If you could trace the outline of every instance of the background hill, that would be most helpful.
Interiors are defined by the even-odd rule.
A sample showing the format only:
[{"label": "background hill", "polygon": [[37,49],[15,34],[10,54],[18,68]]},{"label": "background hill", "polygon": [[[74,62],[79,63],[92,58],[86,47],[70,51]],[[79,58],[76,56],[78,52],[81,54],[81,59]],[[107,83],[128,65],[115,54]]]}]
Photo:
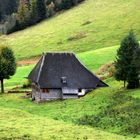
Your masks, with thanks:
[{"label": "background hill", "polygon": [[114,0],[103,0],[105,1],[97,0],[87,0],[78,6],[61,14],[56,15],[56,16],[37,25],[19,32],[14,33],[8,36],[1,36],[1,39],[5,40],[13,49],[16,55],[16,59],[25,59],[40,55],[41,55],[43,51],[47,52],[48,51],[72,51],[76,53],[88,51],[111,46],[119,44],[120,40],[127,34],[130,29],[132,28],[140,41],[140,33],[139,35],[140,30],[139,26],[140,22],[140,8],[139,10],[140,0],[124,0],[120,1]]}]

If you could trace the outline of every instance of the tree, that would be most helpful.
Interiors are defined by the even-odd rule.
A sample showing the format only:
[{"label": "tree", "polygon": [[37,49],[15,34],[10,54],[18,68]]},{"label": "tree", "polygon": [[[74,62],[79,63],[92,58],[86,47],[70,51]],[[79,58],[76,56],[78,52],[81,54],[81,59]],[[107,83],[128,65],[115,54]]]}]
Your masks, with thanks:
[{"label": "tree", "polygon": [[30,0],[30,24],[35,24],[37,21],[37,16],[38,16],[37,12],[36,8],[37,10],[37,1],[35,0]]},{"label": "tree", "polygon": [[37,0],[36,7],[37,5],[37,7],[38,21],[42,21],[41,20],[46,18],[46,8],[45,1],[43,0]]},{"label": "tree", "polygon": [[139,76],[138,72],[137,65],[134,61],[134,55],[139,46],[139,44],[135,37],[135,36],[131,30],[128,35],[122,40],[121,45],[117,52],[117,59],[115,63],[116,73],[115,71],[115,76],[116,80],[121,81],[119,80],[124,81],[124,88],[125,86],[126,81],[128,83],[127,88],[137,88],[139,85],[139,79],[138,75]]},{"label": "tree", "polygon": [[61,5],[62,9],[68,9],[72,7],[72,0],[63,0]]},{"label": "tree", "polygon": [[1,89],[1,93],[4,93],[4,79],[9,79],[10,77],[11,76],[15,74],[16,68],[16,64],[13,52],[11,49],[5,46],[1,46],[0,49],[0,73]]},{"label": "tree", "polygon": [[29,15],[30,17],[29,10],[29,4],[27,0],[20,0],[19,3],[17,13],[17,20],[20,28],[24,28],[25,27],[28,25],[29,19],[30,18]]},{"label": "tree", "polygon": [[2,15],[0,10],[0,22],[2,19]]},{"label": "tree", "polygon": [[140,48],[136,49],[136,50],[134,54],[133,63],[135,63],[137,70],[138,72],[139,70],[139,76],[140,74]]}]

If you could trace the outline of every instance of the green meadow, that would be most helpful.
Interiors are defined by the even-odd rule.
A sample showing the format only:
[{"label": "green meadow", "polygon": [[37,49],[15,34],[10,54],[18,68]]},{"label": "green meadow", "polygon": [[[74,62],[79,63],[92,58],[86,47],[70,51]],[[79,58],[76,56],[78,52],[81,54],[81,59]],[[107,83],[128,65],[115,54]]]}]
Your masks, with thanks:
[{"label": "green meadow", "polygon": [[49,139],[77,139],[114,140],[132,139],[139,140],[140,136],[140,125],[139,120],[140,114],[139,110],[140,104],[140,99],[139,90],[126,90],[122,88],[122,83],[118,82],[111,78],[106,81],[111,87],[98,89],[94,91],[79,99],[73,99],[61,101],[55,101],[39,104],[34,103],[28,99],[20,98],[25,94],[9,94],[0,96],[0,114],[1,112],[0,121],[0,139],[22,139]]},{"label": "green meadow", "polygon": [[139,35],[140,30],[139,26],[140,22],[140,7],[139,9],[140,1],[138,0],[103,0],[105,1],[99,0],[87,0],[79,5],[67,11],[61,12],[60,14],[56,15],[48,20],[44,20],[43,22],[39,24],[26,29],[22,31],[17,32],[7,36],[1,36],[1,39],[11,46],[15,53],[17,59],[25,59],[30,58],[36,56],[41,56],[42,52],[55,51],[71,51],[77,53],[79,53],[106,47],[113,46],[119,44],[121,39],[127,34],[130,29],[132,28],[140,41],[140,33]]},{"label": "green meadow", "polygon": [[[33,102],[29,99],[21,98],[26,94],[6,94],[0,95],[0,140],[77,140],[140,140],[140,93],[140,89],[132,90],[127,90],[123,88],[123,83],[117,81],[112,77],[104,80],[110,87],[95,90],[83,97],[78,99],[63,100],[54,101],[38,104]],[[116,57],[116,53],[121,40],[128,32],[131,28],[135,33],[139,41],[140,39],[140,30],[139,26],[140,22],[140,0],[103,0],[105,1],[97,0],[86,0],[86,1],[77,6],[67,11],[64,11],[47,20],[21,31],[5,36],[0,36],[1,41],[8,44],[13,49],[17,61],[31,58],[38,57],[44,52],[54,52],[59,51],[74,52],[79,60],[89,69],[93,72],[96,73],[102,65],[108,64],[114,61]],[[13,88],[23,85],[26,81],[27,76],[34,66],[33,65],[24,66],[18,67],[15,75],[11,79],[5,80],[5,90],[7,91]]]}]

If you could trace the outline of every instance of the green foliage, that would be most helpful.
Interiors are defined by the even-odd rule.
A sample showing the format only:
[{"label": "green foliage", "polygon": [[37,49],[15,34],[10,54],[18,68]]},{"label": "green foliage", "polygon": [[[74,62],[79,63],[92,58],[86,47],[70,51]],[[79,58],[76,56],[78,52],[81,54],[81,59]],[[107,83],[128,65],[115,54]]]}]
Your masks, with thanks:
[{"label": "green foliage", "polygon": [[31,86],[31,82],[28,80],[26,80],[23,84],[22,88],[30,88]]},{"label": "green foliage", "polygon": [[76,5],[78,3],[84,0],[62,0],[61,2],[57,2],[57,0],[55,0],[55,4],[57,8],[57,10],[66,9],[72,8],[71,7]]},{"label": "green foliage", "polygon": [[72,5],[72,0],[63,0],[62,5],[61,3],[61,8],[64,9],[69,9]]},{"label": "green foliage", "polygon": [[139,74],[137,68],[137,64],[133,61],[135,52],[138,49],[139,45],[139,44],[134,35],[133,32],[129,32],[129,34],[122,40],[121,45],[117,52],[117,59],[115,63],[116,73],[115,71],[115,76],[116,80],[121,80],[125,82],[126,81],[128,82],[128,86],[126,87],[131,88],[137,88],[139,85],[139,80],[138,76]]},{"label": "green foliage", "polygon": [[0,22],[2,19],[2,15],[0,11]]},{"label": "green foliage", "polygon": [[139,75],[140,73],[140,48],[136,49],[136,50],[134,54],[134,58],[133,63],[135,63],[138,71],[139,71]]},{"label": "green foliage", "polygon": [[38,18],[36,17],[38,16],[36,8],[37,8],[37,5],[36,0],[30,0],[30,24],[32,24],[36,23]]},{"label": "green foliage", "polygon": [[139,110],[140,106],[140,99],[136,98],[132,98],[130,95],[128,96],[129,91],[120,91],[115,93],[111,96],[110,97],[110,104],[109,102],[108,106],[102,107],[98,114],[88,115],[86,115],[82,117],[78,120],[78,123],[84,125],[88,125],[101,128],[105,130],[109,130],[110,132],[114,132],[113,131],[118,134],[125,135],[130,135],[134,137],[135,137],[138,135],[140,135],[140,121],[139,123],[140,114]]},{"label": "green foliage", "polygon": [[46,8],[45,1],[43,0],[32,0],[28,1],[28,0],[23,1],[25,0],[20,0],[19,3],[17,13],[17,24],[15,29],[17,30],[18,29],[22,29],[30,25],[37,23],[37,22],[42,20],[42,19],[46,18]]},{"label": "green foliage", "polygon": [[52,1],[51,3],[47,5],[47,17],[50,17],[54,15],[55,13],[54,9],[55,11],[55,5]]},{"label": "green foliage", "polygon": [[20,0],[19,3],[17,13],[17,18],[18,26],[19,28],[23,28],[27,26],[29,21],[30,16],[29,13],[29,3],[25,0],[26,1]]},{"label": "green foliage", "polygon": [[17,29],[22,29],[30,25],[37,23],[39,21],[44,20],[42,19],[46,18],[46,8],[45,1],[43,0],[32,0],[28,1],[28,0],[23,1],[25,0],[20,0],[19,3],[17,13]]},{"label": "green foliage", "polygon": [[38,21],[42,21],[41,20],[46,18],[46,9],[45,0],[36,0],[36,5],[37,5],[36,9],[37,11],[37,15]]},{"label": "green foliage", "polygon": [[10,76],[14,75],[14,74],[16,70],[16,64],[15,59],[13,53],[13,51],[7,47],[3,46],[1,46],[0,51],[0,74],[1,86],[1,90],[2,94],[4,92],[3,83],[3,79],[9,79],[10,77]]}]

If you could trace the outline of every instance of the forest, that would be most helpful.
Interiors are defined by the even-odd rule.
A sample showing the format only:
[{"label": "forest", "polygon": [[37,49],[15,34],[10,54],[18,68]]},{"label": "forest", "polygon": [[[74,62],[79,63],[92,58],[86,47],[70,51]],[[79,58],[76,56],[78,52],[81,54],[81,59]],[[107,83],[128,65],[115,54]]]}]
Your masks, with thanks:
[{"label": "forest", "polygon": [[6,0],[4,1],[0,0],[0,34],[8,34],[13,32],[19,30],[23,29],[27,27],[35,24],[43,20],[52,16],[57,12],[68,9],[74,6],[83,1],[84,0],[11,0]]}]

